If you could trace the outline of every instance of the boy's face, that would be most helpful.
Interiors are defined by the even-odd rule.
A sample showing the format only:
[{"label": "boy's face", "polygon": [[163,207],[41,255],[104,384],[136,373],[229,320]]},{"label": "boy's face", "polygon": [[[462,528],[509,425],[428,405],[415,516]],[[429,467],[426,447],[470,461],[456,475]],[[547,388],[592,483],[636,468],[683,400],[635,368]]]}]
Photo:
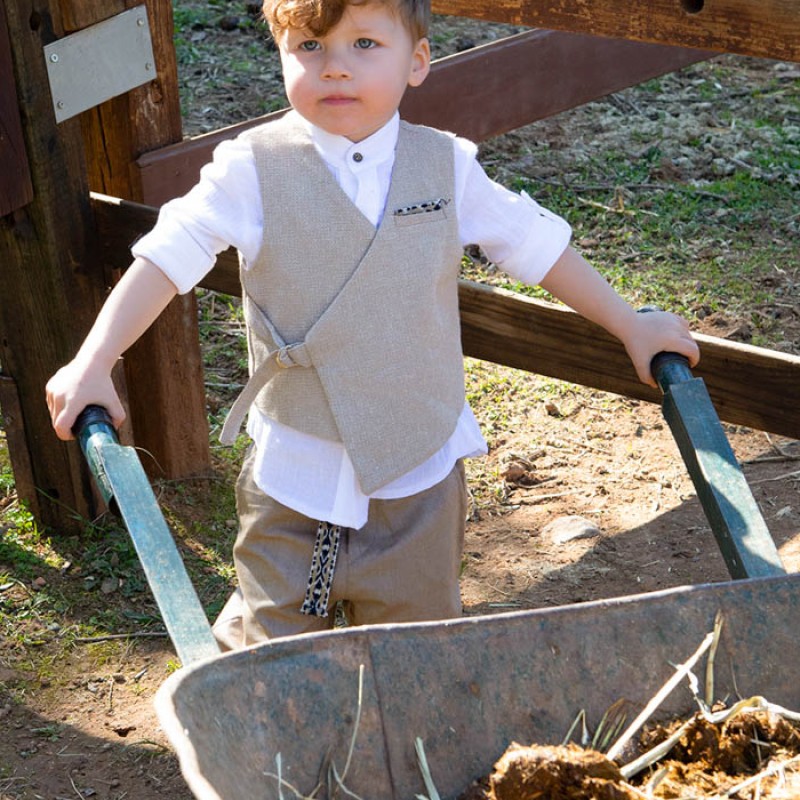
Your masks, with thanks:
[{"label": "boy's face", "polygon": [[309,121],[330,133],[344,136],[357,143],[381,128],[394,114],[407,87],[421,84],[429,72],[430,51],[427,39],[415,41],[390,4],[369,2],[364,4],[347,6],[339,23],[322,36],[314,36],[311,32],[290,28],[278,40],[287,95],[293,108]]}]

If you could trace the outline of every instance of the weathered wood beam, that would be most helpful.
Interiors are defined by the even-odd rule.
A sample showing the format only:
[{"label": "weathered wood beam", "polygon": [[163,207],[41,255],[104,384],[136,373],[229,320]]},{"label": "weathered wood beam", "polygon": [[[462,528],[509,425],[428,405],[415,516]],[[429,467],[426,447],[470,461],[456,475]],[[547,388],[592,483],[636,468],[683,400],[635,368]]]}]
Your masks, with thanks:
[{"label": "weathered wood beam", "polygon": [[[459,288],[463,347],[467,355],[645,401],[661,403],[661,392],[640,384],[622,344],[599,327],[563,307],[483,285],[462,281]],[[693,374],[704,379],[721,420],[800,439],[800,406],[788,388],[800,385],[800,357],[697,334],[703,360]],[[99,242],[108,260],[121,268],[127,261],[128,243],[154,224],[158,210],[95,195],[92,201],[97,222]],[[217,265],[201,284],[206,288],[234,296],[240,295],[237,257],[231,249],[219,255]]]},{"label": "weathered wood beam", "polygon": [[783,60],[800,61],[800,8],[795,0],[650,0],[645,3],[620,3],[613,0],[457,0],[433,0],[433,10],[438,13],[534,27],[570,31],[602,36],[727,52]]},{"label": "weathered wood beam", "polygon": [[[206,433],[207,419],[195,295],[190,294],[176,297],[127,354],[124,362],[130,420],[136,444],[151,456],[144,462],[153,476],[179,478],[197,474],[210,469],[210,449]],[[173,42],[172,5],[164,0],[61,0],[70,18],[70,29],[81,30],[136,5],[146,4],[153,48],[156,79],[85,112],[80,117],[86,153],[89,186],[91,190],[132,200],[144,199],[135,160],[143,153],[181,140],[182,133],[176,57]]]},{"label": "weathered wood beam", "polygon": [[33,199],[33,191],[23,135],[14,74],[8,28],[5,15],[0,14],[0,218],[28,203]]},{"label": "weathered wood beam", "polygon": [[404,119],[453,131],[473,141],[479,142],[578,106],[620,90],[708,58],[713,54],[706,51],[651,45],[543,30],[533,30],[439,60],[423,85],[406,93],[401,109]]},{"label": "weathered wood beam", "polygon": [[4,375],[0,371],[0,417],[5,435],[17,496],[33,502],[31,512],[38,513],[38,501],[33,466],[25,434],[24,417],[16,382],[9,376]]},{"label": "weathered wood beam", "polygon": [[[462,282],[460,293],[462,336],[467,355],[614,393],[651,402],[661,403],[661,392],[640,384],[622,344],[603,329],[565,308],[490,287]],[[696,377],[704,379],[719,416],[724,421],[795,438],[800,437],[800,408],[786,388],[800,385],[800,357],[697,333],[696,337],[701,351],[701,362],[693,372]]]},{"label": "weathered wood beam", "polygon": [[[707,52],[657,46],[549,31],[539,30],[527,32],[436,61],[428,78],[422,86],[406,93],[400,112],[409,120],[442,128],[476,141],[481,141],[665,73],[671,72],[708,57]],[[202,166],[209,161],[214,147],[248,129],[285,113],[280,111],[143,155],[137,162],[145,201],[156,206],[189,190],[196,181]]]}]

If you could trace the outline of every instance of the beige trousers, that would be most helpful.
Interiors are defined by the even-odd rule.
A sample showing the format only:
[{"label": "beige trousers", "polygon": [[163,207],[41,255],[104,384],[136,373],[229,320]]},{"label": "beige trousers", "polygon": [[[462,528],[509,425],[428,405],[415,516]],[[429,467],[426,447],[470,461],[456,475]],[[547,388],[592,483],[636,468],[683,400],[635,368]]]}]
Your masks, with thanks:
[{"label": "beige trousers", "polygon": [[252,474],[253,453],[248,454],[237,483],[237,505],[241,528],[234,547],[234,560],[240,585],[214,624],[214,633],[224,649],[236,649],[279,637],[329,629],[335,624],[334,605],[341,600],[348,622],[356,625],[443,619],[461,616],[459,581],[467,506],[467,493],[463,465],[460,461],[446,478],[432,488],[407,498],[371,501],[368,522],[358,531],[343,529],[331,594],[329,617],[322,618],[301,614],[318,523],[276,502],[256,486]]}]

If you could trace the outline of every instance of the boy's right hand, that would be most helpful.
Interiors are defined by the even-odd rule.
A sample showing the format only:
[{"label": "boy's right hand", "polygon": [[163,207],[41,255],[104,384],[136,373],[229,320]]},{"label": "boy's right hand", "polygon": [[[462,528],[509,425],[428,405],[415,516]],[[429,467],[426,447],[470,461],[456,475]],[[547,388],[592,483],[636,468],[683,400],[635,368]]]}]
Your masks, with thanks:
[{"label": "boy's right hand", "polygon": [[63,440],[73,439],[72,428],[80,412],[89,404],[101,405],[107,410],[117,428],[125,421],[126,414],[110,377],[113,369],[119,358],[148,328],[178,292],[177,288],[159,267],[146,259],[136,258],[108,297],[76,357],[49,380],[46,389],[46,396],[53,426],[58,437]]},{"label": "boy's right hand", "polygon": [[72,429],[79,414],[87,406],[93,404],[102,406],[108,411],[115,427],[119,428],[126,418],[126,414],[109,374],[103,371],[96,370],[73,361],[63,367],[55,373],[46,385],[46,397],[53,427],[59,439],[66,441],[75,438]]}]

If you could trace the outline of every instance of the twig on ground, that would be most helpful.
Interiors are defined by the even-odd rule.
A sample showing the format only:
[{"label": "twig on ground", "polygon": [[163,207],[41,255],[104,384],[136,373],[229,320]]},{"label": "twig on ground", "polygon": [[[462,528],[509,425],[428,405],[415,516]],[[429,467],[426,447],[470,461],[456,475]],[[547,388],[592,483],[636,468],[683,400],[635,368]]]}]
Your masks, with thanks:
[{"label": "twig on ground", "polygon": [[752,485],[759,484],[769,482],[775,482],[783,480],[800,476],[800,470],[787,473],[777,476],[769,478],[765,478],[758,480],[748,482]]},{"label": "twig on ground", "polygon": [[[763,711],[774,713],[793,721],[800,721],[800,714],[769,702],[759,696],[754,696],[738,702],[731,707],[715,713],[711,713],[701,710],[700,714],[711,724],[719,724],[727,721],[738,714],[746,712]],[[685,732],[695,722],[695,716],[681,725],[670,737],[636,759],[620,768],[623,777],[627,780],[663,758],[682,737]]]},{"label": "twig on ground", "polygon": [[784,453],[784,454],[772,456],[762,456],[747,460],[742,462],[743,465],[748,465],[768,463],[779,463],[800,461],[800,455],[793,455]]},{"label": "twig on ground", "polygon": [[752,785],[758,783],[762,780],[778,773],[785,771],[787,767],[791,767],[800,764],[800,754],[786,761],[769,764],[764,770],[729,789],[724,793],[723,797],[732,797],[744,789],[748,788]]},{"label": "twig on ground", "polygon": [[69,775],[69,780],[72,787],[78,797],[82,800],[84,800],[85,795],[78,789],[71,775]]},{"label": "twig on ground", "polygon": [[659,216],[653,212],[639,209],[632,210],[624,207],[615,207],[578,197],[577,200],[580,204],[611,213],[624,215],[627,216],[635,216],[639,214],[642,214],[650,216]]},{"label": "twig on ground", "polygon": [[[778,455],[786,457],[790,460],[796,460],[800,459],[800,455],[794,456],[786,452],[786,450],[776,443],[773,440],[768,432],[764,432],[765,437],[770,446]],[[788,307],[794,310],[794,304],[788,304],[790,305],[782,304],[786,307]]]},{"label": "twig on ground", "polygon": [[517,498],[521,504],[534,504],[543,501],[567,496],[575,494],[574,490],[573,490],[563,492],[542,494],[520,494]]},{"label": "twig on ground", "polygon": [[121,634],[110,634],[92,637],[78,637],[73,640],[74,642],[84,644],[97,643],[106,641],[137,638],[160,637],[165,637],[168,635],[166,631],[141,631]]},{"label": "twig on ground", "polygon": [[[555,180],[537,176],[534,181],[541,183],[567,189],[574,192],[593,191],[610,191],[619,188],[630,190],[651,190],[674,191],[678,189],[693,188],[678,185],[663,183],[625,183],[621,184],[613,183],[585,184],[575,185],[563,180]],[[720,201],[727,204],[730,200],[725,196],[709,192],[692,189],[694,195]]]},{"label": "twig on ground", "polygon": [[690,719],[680,726],[671,736],[636,759],[620,767],[620,771],[624,778],[627,780],[636,775],[644,769],[662,759],[682,737],[694,720]]}]

